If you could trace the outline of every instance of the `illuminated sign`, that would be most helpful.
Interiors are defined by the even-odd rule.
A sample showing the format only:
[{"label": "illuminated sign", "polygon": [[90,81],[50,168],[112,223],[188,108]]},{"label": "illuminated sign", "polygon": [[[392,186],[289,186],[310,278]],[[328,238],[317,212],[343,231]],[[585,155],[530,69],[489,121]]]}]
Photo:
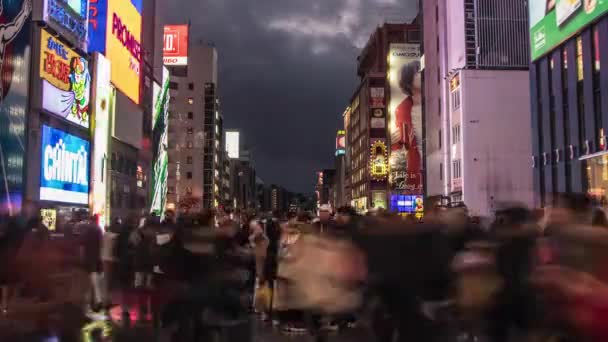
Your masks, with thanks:
[{"label": "illuminated sign", "polygon": [[560,0],[556,1],[538,0],[528,0],[530,30],[531,54],[532,60],[535,60],[552,50],[557,46],[577,33],[608,12],[608,1],[604,0]]},{"label": "illuminated sign", "polygon": [[387,201],[386,192],[384,191],[376,191],[372,192],[372,207],[378,209],[387,209]]},{"label": "illuminated sign", "polygon": [[113,110],[114,101],[112,99],[113,91],[110,84],[110,79],[111,63],[102,55],[96,52],[95,57],[94,92],[95,96],[93,137],[94,141],[93,152],[93,178],[92,213],[98,216],[98,222],[101,228],[105,228],[109,221],[109,217],[107,201],[108,179],[108,162],[110,134],[111,114]]},{"label": "illuminated sign", "polygon": [[390,188],[393,194],[406,194],[413,195],[424,193],[423,182],[422,162],[423,158],[422,147],[423,142],[422,137],[423,128],[422,115],[422,91],[420,65],[420,46],[416,44],[390,44],[388,60],[388,77],[390,89],[390,95],[388,115],[388,126],[390,142],[386,145],[390,146],[389,164],[390,168],[389,179]]},{"label": "illuminated sign", "polygon": [[40,75],[43,80],[42,99],[42,108],[53,114],[84,127],[89,128],[89,108],[91,79],[88,66],[88,61],[44,30],[41,30],[41,46]]},{"label": "illuminated sign", "polygon": [[371,146],[370,153],[370,173],[373,178],[377,180],[383,180],[387,178],[388,172],[388,150],[386,145],[384,141],[379,140],[374,142]]},{"label": "illuminated sign", "polygon": [[228,154],[228,157],[232,159],[238,159],[240,156],[240,133],[237,131],[228,131],[225,133],[226,143],[226,150]]},{"label": "illuminated sign", "polygon": [[50,231],[54,231],[56,230],[57,218],[57,213],[56,209],[41,209],[40,213],[41,215],[41,223]]},{"label": "illuminated sign", "polygon": [[135,4],[127,0],[107,0],[106,24],[105,45],[105,56],[112,62],[111,75],[111,80],[113,84],[136,104],[140,103],[140,84],[141,58],[141,34],[142,18]]},{"label": "illuminated sign", "polygon": [[422,214],[424,211],[424,201],[422,195],[392,195],[391,198],[391,211],[399,213],[418,214]]},{"label": "illuminated sign", "polygon": [[79,204],[88,204],[89,180],[89,142],[60,130],[44,125],[42,126],[40,184],[40,200]]},{"label": "illuminated sign", "polygon": [[188,64],[188,33],[189,29],[188,25],[168,25],[164,27],[163,61],[165,65],[172,66],[184,66]]},{"label": "illuminated sign", "polygon": [[386,124],[385,115],[384,109],[380,108],[377,108],[372,110],[372,115],[370,125],[371,128],[380,129],[384,129],[386,128]]},{"label": "illuminated sign", "polygon": [[450,91],[452,92],[456,90],[460,87],[460,78],[459,74],[456,74],[450,81]]},{"label": "illuminated sign", "polygon": [[340,130],[337,132],[336,143],[336,156],[343,155],[347,154],[346,153],[346,135],[345,137],[346,132],[344,130]]},{"label": "illuminated sign", "polygon": [[88,47],[90,52],[99,52],[105,55],[106,42],[107,12],[107,0],[90,0],[89,6]]},{"label": "illuminated sign", "polygon": [[370,107],[375,108],[383,108],[384,106],[384,94],[385,92],[383,87],[371,87],[370,90]]},{"label": "illuminated sign", "polygon": [[55,29],[85,51],[87,50],[87,43],[88,23],[87,12],[88,0],[44,0],[43,20],[51,25]]},{"label": "illuminated sign", "polygon": [[167,196],[168,162],[168,129],[169,117],[168,106],[170,97],[169,90],[170,74],[167,68],[163,66],[163,80],[162,87],[153,82],[153,160],[151,196],[152,198],[150,211],[159,215],[162,219],[165,213]]}]

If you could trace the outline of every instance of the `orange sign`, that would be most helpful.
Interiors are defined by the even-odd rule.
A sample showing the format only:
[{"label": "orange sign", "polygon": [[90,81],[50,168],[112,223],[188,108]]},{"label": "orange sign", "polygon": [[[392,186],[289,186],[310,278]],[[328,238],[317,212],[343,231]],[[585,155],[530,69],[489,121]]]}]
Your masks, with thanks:
[{"label": "orange sign", "polygon": [[188,33],[189,29],[188,25],[168,25],[164,27],[164,34],[163,57],[164,65],[171,66],[184,66],[188,64]]}]

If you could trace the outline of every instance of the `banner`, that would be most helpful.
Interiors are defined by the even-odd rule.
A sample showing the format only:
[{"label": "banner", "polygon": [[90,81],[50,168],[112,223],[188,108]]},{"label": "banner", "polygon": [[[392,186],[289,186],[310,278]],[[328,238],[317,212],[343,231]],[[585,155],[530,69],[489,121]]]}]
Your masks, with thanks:
[{"label": "banner", "polygon": [[389,50],[389,64],[388,75],[390,87],[389,116],[390,150],[389,162],[390,168],[389,181],[392,194],[422,195],[424,191],[423,187],[422,160],[422,105],[421,98],[420,46],[416,44],[391,44]]},{"label": "banner", "polygon": [[77,204],[88,205],[89,181],[89,142],[85,140],[49,126],[42,125],[41,153],[40,200]]},{"label": "banner", "polygon": [[44,0],[43,19],[52,28],[70,41],[73,45],[78,47],[86,52],[88,47],[88,8],[89,0]]},{"label": "banner", "polygon": [[2,7],[1,15],[2,23],[2,28],[5,32],[4,39],[0,40],[0,49],[3,53],[0,59],[0,72],[2,76],[0,84],[0,214],[16,214],[20,210],[23,197],[24,187],[23,177],[26,142],[26,112],[28,107],[31,54],[30,35],[30,29],[32,4],[31,0],[0,0]]},{"label": "banner", "polygon": [[43,80],[42,95],[42,108],[53,114],[84,127],[89,128],[89,110],[91,78],[87,59],[81,56],[43,29],[41,33],[41,45],[40,76]]},{"label": "banner", "polygon": [[184,66],[188,64],[188,37],[189,25],[166,25],[164,28],[164,34],[163,57],[164,65],[171,66]]},{"label": "banner", "polygon": [[154,162],[152,172],[151,205],[150,212],[157,214],[162,218],[164,218],[167,196],[168,162],[168,154],[167,150],[168,144],[168,127],[169,119],[168,114],[170,73],[167,68],[163,66],[163,80],[162,87],[153,82],[153,157]]},{"label": "banner", "polygon": [[94,96],[95,101],[94,112],[94,122],[92,134],[94,140],[93,153],[93,178],[92,213],[98,216],[98,223],[101,228],[105,228],[109,223],[109,207],[107,199],[109,182],[108,184],[109,174],[108,170],[109,158],[111,113],[114,111],[110,108],[114,103],[111,98],[113,92],[111,87],[110,80],[111,64],[102,54],[95,53]]},{"label": "banner", "polygon": [[535,60],[547,53],[573,35],[580,31],[602,15],[608,12],[608,0],[530,0],[528,3],[530,14],[530,25],[531,59]]}]

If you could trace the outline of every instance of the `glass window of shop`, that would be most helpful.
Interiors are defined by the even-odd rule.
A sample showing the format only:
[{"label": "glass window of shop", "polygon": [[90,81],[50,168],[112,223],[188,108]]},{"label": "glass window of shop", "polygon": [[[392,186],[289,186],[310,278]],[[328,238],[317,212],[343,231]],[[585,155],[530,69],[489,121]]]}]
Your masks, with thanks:
[{"label": "glass window of shop", "polygon": [[588,159],[586,171],[588,180],[589,188],[588,193],[596,200],[604,206],[608,206],[608,201],[606,197],[608,186],[608,155],[603,155],[594,158]]}]

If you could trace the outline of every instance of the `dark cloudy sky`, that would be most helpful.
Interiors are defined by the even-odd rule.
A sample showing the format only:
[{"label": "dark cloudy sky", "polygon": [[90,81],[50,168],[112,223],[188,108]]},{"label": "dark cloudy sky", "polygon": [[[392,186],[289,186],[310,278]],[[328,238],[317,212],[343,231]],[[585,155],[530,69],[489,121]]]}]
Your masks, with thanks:
[{"label": "dark cloudy sky", "polygon": [[259,176],[267,183],[279,184],[295,191],[309,192],[313,190],[315,171],[333,167],[333,156],[336,130],[340,127],[342,114],[357,83],[356,70],[356,57],[375,27],[385,21],[398,22],[410,21],[415,15],[417,0],[156,0],[161,2],[159,14],[166,23],[192,22],[191,41],[214,42],[219,54],[219,87],[226,128],[240,129],[244,143],[251,148]]}]

